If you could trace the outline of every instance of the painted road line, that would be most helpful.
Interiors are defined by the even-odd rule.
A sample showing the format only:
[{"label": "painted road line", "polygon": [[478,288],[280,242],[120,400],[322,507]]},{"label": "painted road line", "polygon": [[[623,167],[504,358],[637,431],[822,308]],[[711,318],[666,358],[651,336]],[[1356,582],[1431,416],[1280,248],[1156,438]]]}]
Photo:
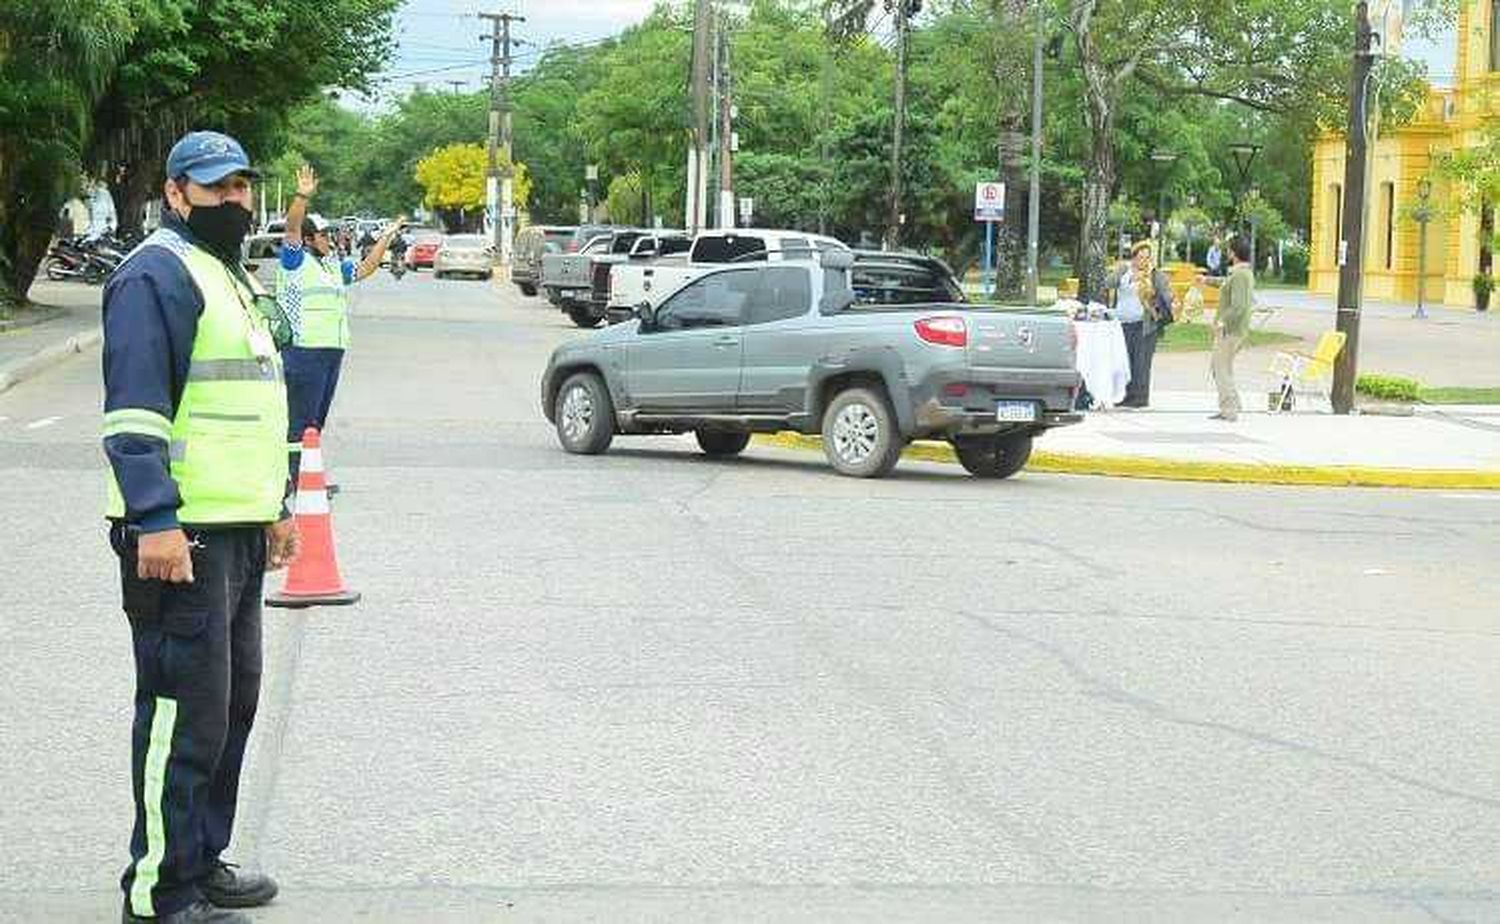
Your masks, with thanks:
[{"label": "painted road line", "polygon": [[30,430],[37,430],[54,425],[62,419],[59,415],[36,420],[26,425],[25,429]]}]

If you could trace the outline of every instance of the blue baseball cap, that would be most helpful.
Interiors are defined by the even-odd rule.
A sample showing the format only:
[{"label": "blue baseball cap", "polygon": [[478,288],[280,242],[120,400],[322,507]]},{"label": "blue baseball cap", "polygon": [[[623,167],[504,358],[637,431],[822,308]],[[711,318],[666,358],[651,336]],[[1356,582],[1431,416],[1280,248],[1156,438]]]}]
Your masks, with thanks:
[{"label": "blue baseball cap", "polygon": [[166,166],[168,178],[174,179],[185,176],[192,181],[201,185],[212,185],[234,174],[242,174],[257,180],[261,174],[252,168],[243,147],[229,135],[210,131],[196,131],[186,135],[175,144],[169,155]]}]

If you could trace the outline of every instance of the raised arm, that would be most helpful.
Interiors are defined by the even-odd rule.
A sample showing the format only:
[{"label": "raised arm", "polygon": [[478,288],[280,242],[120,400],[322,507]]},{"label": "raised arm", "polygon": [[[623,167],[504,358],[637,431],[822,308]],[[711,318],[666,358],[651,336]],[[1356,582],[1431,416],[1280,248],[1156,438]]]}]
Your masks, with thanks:
[{"label": "raised arm", "polygon": [[297,191],[294,195],[285,217],[284,244],[296,247],[302,244],[302,225],[307,213],[308,202],[318,189],[317,175],[311,166],[305,164],[298,170],[297,181]]},{"label": "raised arm", "polygon": [[400,232],[403,225],[406,221],[406,216],[402,215],[384,229],[366,257],[357,268],[355,275],[355,280],[360,281],[375,273],[379,268],[381,262],[392,241]]}]

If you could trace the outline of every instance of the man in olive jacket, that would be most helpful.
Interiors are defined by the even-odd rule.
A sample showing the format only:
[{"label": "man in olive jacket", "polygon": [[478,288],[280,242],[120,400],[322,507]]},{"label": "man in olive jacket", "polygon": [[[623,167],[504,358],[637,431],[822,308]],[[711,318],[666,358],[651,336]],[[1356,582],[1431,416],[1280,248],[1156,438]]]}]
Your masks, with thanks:
[{"label": "man in olive jacket", "polygon": [[1218,394],[1219,411],[1212,419],[1235,421],[1242,407],[1234,378],[1234,360],[1248,336],[1254,303],[1254,274],[1247,240],[1237,237],[1231,243],[1231,270],[1226,278],[1200,277],[1200,281],[1221,287],[1221,295],[1215,323],[1215,343],[1212,356],[1211,367]]}]

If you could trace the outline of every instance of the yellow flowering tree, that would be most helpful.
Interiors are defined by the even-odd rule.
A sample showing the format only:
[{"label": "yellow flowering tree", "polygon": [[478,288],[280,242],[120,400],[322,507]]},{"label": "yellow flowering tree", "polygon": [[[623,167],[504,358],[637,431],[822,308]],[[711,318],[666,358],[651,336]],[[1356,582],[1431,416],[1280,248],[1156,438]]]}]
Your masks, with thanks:
[{"label": "yellow flowering tree", "polygon": [[[449,227],[467,229],[477,225],[486,205],[487,191],[486,179],[488,163],[485,147],[475,143],[458,143],[436,149],[418,163],[415,169],[415,178],[424,191],[424,204],[440,213]],[[530,176],[524,164],[517,163],[514,170],[513,187],[513,202],[517,210],[524,209],[530,194]]]}]

